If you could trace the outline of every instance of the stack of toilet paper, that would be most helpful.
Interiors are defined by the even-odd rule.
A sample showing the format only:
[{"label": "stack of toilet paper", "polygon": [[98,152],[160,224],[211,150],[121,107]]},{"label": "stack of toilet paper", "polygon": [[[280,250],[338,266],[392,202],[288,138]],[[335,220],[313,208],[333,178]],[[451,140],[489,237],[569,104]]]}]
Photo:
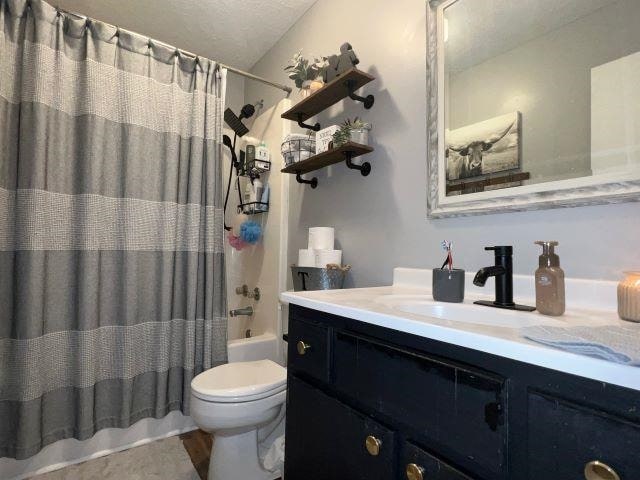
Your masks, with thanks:
[{"label": "stack of toilet paper", "polygon": [[334,250],[335,236],[334,228],[328,227],[314,227],[309,229],[308,244],[308,249],[299,249],[298,267],[313,267],[324,268],[329,264],[333,264],[342,265],[342,250]]}]

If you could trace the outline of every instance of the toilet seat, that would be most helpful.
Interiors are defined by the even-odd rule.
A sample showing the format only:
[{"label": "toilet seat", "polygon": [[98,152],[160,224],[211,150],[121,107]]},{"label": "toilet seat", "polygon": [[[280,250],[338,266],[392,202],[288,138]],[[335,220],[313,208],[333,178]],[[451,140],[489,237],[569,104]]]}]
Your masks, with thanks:
[{"label": "toilet seat", "polygon": [[271,360],[258,360],[260,361],[230,363],[212,368],[196,376],[191,383],[192,394],[204,401],[222,403],[234,403],[254,401],[278,394],[286,389],[286,369]]}]

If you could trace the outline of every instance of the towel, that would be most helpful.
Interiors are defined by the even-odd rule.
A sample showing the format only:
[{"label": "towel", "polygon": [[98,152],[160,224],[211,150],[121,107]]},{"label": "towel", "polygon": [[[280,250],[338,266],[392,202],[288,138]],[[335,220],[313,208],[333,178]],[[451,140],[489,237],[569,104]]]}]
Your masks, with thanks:
[{"label": "towel", "polygon": [[556,348],[613,362],[633,366],[640,366],[640,324],[631,324],[627,326],[612,326],[590,327],[586,326],[572,327],[556,327],[534,326],[521,329],[522,336],[532,341]]}]

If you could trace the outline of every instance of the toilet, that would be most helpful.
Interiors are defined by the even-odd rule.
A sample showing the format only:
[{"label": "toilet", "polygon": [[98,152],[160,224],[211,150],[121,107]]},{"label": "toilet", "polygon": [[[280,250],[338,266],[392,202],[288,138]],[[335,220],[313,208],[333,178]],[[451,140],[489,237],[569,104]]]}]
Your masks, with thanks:
[{"label": "toilet", "polygon": [[269,472],[263,468],[259,459],[258,449],[259,431],[261,439],[277,428],[282,428],[286,396],[286,369],[271,360],[254,361],[231,363],[215,367],[199,374],[191,381],[191,415],[196,424],[203,430],[212,434],[214,438],[208,476],[208,480],[275,480],[281,476],[280,472]]}]

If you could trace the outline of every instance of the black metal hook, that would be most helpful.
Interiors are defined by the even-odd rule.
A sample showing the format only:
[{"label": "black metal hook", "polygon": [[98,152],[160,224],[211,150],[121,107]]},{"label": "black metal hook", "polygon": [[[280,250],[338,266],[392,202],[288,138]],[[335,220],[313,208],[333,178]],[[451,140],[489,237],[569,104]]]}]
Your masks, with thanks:
[{"label": "black metal hook", "polygon": [[316,177],[314,177],[310,180],[303,179],[301,176],[300,172],[296,172],[296,179],[298,183],[310,185],[312,189],[316,189],[318,185],[318,181]]},{"label": "black metal hook", "polygon": [[317,122],[314,126],[303,123],[302,118],[303,114],[298,112],[297,117],[298,115],[298,120],[297,122],[299,127],[317,132],[321,129],[321,125]]},{"label": "black metal hook", "polygon": [[364,162],[360,165],[356,165],[352,163],[353,152],[345,152],[346,166],[351,169],[359,170],[362,176],[368,176],[371,172],[371,166],[369,162]]},{"label": "black metal hook", "polygon": [[367,97],[363,97],[355,94],[356,86],[356,82],[353,80],[347,80],[346,84],[349,94],[349,96],[352,100],[362,102],[365,109],[369,109],[373,106],[375,99],[373,95],[368,95]]}]

